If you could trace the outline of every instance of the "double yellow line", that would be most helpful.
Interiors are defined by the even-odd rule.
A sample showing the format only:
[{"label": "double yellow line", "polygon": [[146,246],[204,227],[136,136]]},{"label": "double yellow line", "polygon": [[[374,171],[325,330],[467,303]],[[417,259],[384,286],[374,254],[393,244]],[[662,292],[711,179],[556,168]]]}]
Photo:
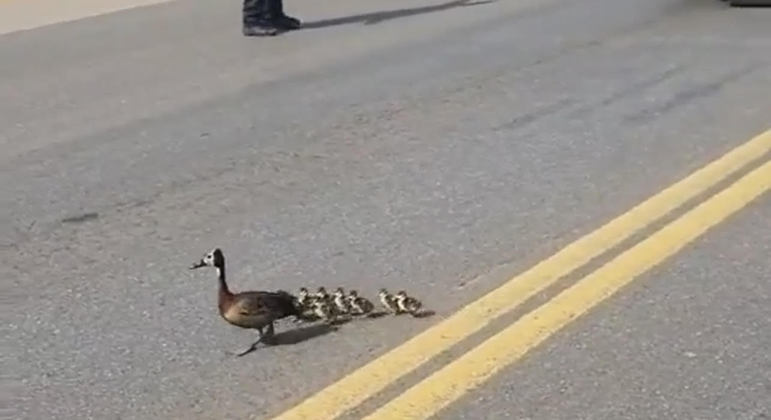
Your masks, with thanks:
[{"label": "double yellow line", "polygon": [[[771,149],[771,129],[737,148],[652,197],[593,232],[583,237],[427,330],[346,376],[275,418],[275,420],[306,419],[334,419],[372,397],[394,382],[476,332],[562,278],[741,170],[767,155]],[[554,333],[629,283],[635,278],[677,252],[712,227],[723,221],[771,188],[771,160],[765,162],[751,172],[580,280],[544,304],[383,405],[364,419],[423,419],[428,418],[489,378],[502,368],[514,362]]]}]

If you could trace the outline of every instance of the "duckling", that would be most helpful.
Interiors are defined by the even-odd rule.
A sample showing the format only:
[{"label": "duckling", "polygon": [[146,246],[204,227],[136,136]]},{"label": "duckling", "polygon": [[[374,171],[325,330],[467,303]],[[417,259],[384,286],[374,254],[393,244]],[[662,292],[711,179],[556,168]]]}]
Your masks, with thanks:
[{"label": "duckling", "polygon": [[320,300],[324,301],[331,302],[331,298],[329,294],[323,286],[320,286],[314,296],[316,300]]},{"label": "duckling", "polygon": [[321,301],[325,302],[334,316],[338,316],[338,311],[333,298],[326,290],[324,286],[320,286],[317,290],[315,297],[316,301]]},{"label": "duckling", "polygon": [[298,304],[304,307],[306,307],[310,305],[313,299],[312,298],[309,293],[308,289],[305,287],[301,287],[299,290],[297,297]]},{"label": "duckling", "polygon": [[338,314],[348,314],[352,311],[348,300],[342,287],[338,287],[333,294],[333,302]]},{"label": "duckling", "polygon": [[301,316],[300,312],[293,295],[285,291],[246,291],[238,293],[231,292],[226,281],[225,270],[225,258],[221,249],[215,248],[204,256],[202,259],[188,268],[192,270],[204,267],[214,267],[217,271],[219,284],[218,297],[218,310],[221,317],[230,324],[245,329],[257,329],[260,338],[246,350],[238,354],[239,357],[254,351],[259,343],[269,344],[274,335],[274,322],[279,319],[291,316]]},{"label": "duckling", "polygon": [[381,303],[386,309],[390,313],[397,314],[401,312],[395,297],[384,288],[381,288],[379,292],[379,299]]},{"label": "duckling", "polygon": [[332,306],[328,301],[319,299],[313,302],[312,307],[313,312],[318,318],[323,320],[328,323],[333,323],[336,319],[336,314]]},{"label": "duckling", "polygon": [[295,323],[313,321],[316,316],[314,309],[314,304],[316,300],[315,296],[311,295],[306,287],[301,287],[297,295],[296,300],[297,305],[299,309],[302,314],[302,316],[295,317]]},{"label": "duckling", "polygon": [[400,311],[409,313],[414,315],[418,312],[422,306],[422,302],[413,297],[407,295],[405,291],[401,290],[395,296],[396,302],[400,310]]},{"label": "duckling", "polygon": [[357,315],[361,315],[370,313],[374,308],[374,306],[371,301],[363,297],[359,296],[357,290],[350,290],[348,296],[347,295],[348,301],[353,313]]}]

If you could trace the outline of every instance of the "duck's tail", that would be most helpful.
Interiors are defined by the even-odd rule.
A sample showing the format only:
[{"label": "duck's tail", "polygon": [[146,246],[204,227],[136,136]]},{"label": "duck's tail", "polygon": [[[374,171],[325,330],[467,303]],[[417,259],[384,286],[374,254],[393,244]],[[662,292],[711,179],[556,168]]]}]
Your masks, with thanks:
[{"label": "duck's tail", "polygon": [[284,290],[279,290],[272,293],[279,303],[284,316],[298,316],[298,317],[302,315],[302,308],[297,299],[294,295]]}]

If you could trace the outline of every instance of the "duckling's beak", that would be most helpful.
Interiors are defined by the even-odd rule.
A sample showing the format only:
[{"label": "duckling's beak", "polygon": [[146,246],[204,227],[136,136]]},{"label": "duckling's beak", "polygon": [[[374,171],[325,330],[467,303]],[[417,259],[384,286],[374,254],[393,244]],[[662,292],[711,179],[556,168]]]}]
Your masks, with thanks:
[{"label": "duckling's beak", "polygon": [[188,268],[191,270],[206,266],[206,265],[202,258],[201,260],[195,263]]}]

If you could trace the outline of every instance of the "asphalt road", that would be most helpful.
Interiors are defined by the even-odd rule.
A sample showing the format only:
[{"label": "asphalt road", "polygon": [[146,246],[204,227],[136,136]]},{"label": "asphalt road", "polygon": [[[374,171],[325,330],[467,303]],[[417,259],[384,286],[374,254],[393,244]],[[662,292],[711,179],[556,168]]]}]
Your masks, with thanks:
[{"label": "asphalt road", "polygon": [[441,418],[449,420],[490,418],[501,419],[711,419],[736,419],[759,420],[771,417],[771,362],[769,324],[771,317],[771,268],[767,258],[771,253],[771,200],[766,198],[726,225],[722,226],[664,266],[654,269],[611,301],[575,324],[520,365],[512,367],[441,414]]},{"label": "asphalt road", "polygon": [[[238,3],[183,0],[0,35],[0,239],[6,403],[16,419],[270,418],[500,285],[497,266],[516,274],[771,126],[771,9],[729,9],[719,0],[624,0],[448,2],[392,0],[286,1],[286,10],[306,21],[307,29],[268,39],[242,38]],[[771,203],[766,196],[529,356],[443,412],[440,418],[762,418],[771,414],[768,401],[771,303]],[[214,246],[224,249],[232,289],[344,286],[373,297],[380,286],[416,293],[437,315],[421,319],[387,318],[349,323],[334,332],[235,358],[225,353],[247,348],[256,335],[227,325],[217,314],[214,272],[189,272],[186,268]],[[282,322],[279,333],[295,327]]]}]

